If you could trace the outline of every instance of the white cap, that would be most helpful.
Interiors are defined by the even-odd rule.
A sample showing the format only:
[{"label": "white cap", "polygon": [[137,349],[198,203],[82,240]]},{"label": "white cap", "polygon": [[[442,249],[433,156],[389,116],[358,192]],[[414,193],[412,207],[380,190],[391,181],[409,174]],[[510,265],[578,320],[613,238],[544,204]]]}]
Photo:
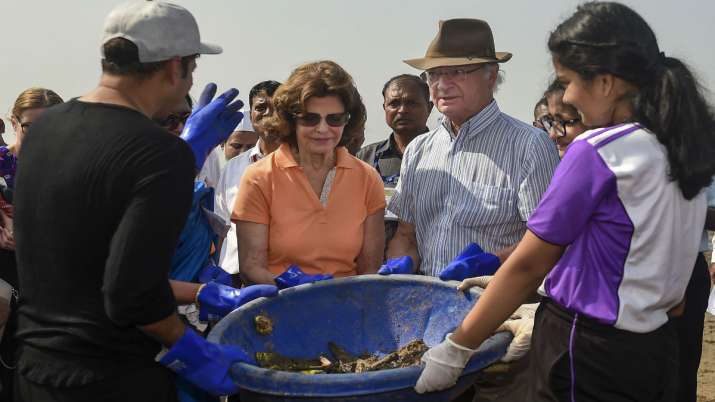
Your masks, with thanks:
[{"label": "white cap", "polygon": [[[189,11],[182,7],[174,4],[158,1],[143,1],[135,0],[120,5],[113,9],[105,20],[102,45],[108,41],[115,38],[124,38],[137,45],[139,62],[146,63],[168,60],[174,57],[182,57],[197,54],[218,54],[222,52],[222,47],[201,42],[198,26],[194,17]],[[102,58],[104,53],[102,46]]]},{"label": "white cap", "polygon": [[252,123],[250,119],[250,110],[248,113],[243,109],[241,109],[241,113],[242,112],[244,117],[243,118],[235,128],[234,131],[240,131],[255,132]]}]

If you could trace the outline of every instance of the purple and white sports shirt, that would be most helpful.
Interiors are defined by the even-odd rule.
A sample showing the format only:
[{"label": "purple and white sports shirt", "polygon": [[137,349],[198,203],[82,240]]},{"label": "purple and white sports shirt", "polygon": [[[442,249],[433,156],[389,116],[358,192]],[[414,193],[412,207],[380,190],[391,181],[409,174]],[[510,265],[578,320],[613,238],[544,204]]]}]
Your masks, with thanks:
[{"label": "purple and white sports shirt", "polygon": [[689,201],[684,198],[677,184],[668,178],[668,162],[665,148],[652,133],[637,123],[628,123],[608,128],[588,131],[578,136],[569,147],[539,205],[528,220],[527,227],[542,240],[567,247],[562,257],[545,279],[540,291],[567,309],[620,329],[642,333],[654,330],[667,322],[667,311],[682,301],[696,258],[706,214],[705,192]]}]

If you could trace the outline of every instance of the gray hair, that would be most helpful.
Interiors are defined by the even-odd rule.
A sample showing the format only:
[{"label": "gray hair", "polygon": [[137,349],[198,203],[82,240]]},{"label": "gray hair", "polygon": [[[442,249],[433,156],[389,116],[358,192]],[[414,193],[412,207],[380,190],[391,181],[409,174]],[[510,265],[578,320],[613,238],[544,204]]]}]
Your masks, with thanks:
[{"label": "gray hair", "polygon": [[501,85],[504,81],[504,73],[499,67],[498,63],[490,63],[484,67],[485,75],[486,77],[494,72],[496,73],[496,79],[493,90],[493,93],[496,93]]}]

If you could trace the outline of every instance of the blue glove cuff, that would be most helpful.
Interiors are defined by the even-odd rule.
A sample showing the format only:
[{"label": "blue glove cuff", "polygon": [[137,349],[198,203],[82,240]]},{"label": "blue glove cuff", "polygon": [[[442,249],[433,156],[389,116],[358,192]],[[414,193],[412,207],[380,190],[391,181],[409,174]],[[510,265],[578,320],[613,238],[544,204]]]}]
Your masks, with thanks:
[{"label": "blue glove cuff", "polygon": [[403,256],[401,257],[395,258],[387,260],[384,265],[381,266],[377,274],[383,275],[400,274],[414,274],[415,272],[413,260],[410,256]]}]

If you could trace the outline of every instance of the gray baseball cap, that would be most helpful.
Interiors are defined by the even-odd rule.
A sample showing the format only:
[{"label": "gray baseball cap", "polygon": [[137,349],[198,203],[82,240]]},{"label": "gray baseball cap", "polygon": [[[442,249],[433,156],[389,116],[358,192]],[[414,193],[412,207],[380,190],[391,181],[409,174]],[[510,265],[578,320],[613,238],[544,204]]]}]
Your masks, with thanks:
[{"label": "gray baseball cap", "polygon": [[[139,62],[146,63],[168,60],[174,57],[182,57],[197,54],[218,54],[222,52],[221,46],[201,42],[197,22],[191,13],[183,7],[174,4],[158,1],[146,1],[136,0],[119,5],[111,11],[105,20],[101,45],[114,38],[123,38],[137,45]],[[104,53],[102,46],[102,58]]]}]

